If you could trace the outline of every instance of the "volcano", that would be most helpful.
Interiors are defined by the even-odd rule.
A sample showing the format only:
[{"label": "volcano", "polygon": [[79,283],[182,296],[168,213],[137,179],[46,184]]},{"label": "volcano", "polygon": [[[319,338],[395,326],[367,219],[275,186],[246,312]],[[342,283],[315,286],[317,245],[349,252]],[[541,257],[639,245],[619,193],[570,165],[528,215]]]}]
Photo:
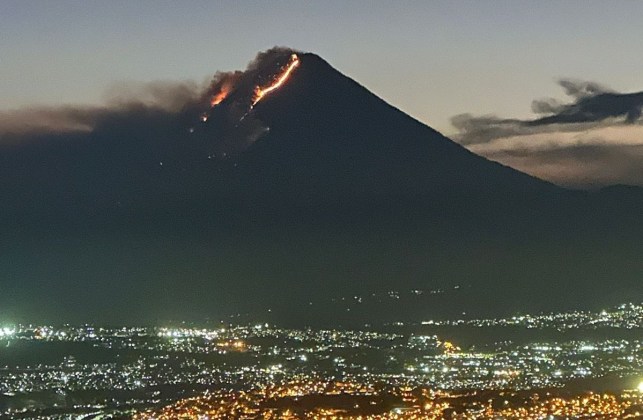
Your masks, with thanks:
[{"label": "volcano", "polygon": [[[322,205],[355,200],[385,200],[390,198],[439,200],[496,195],[509,199],[559,191],[553,185],[474,154],[432,129],[391,106],[354,81],[341,74],[317,55],[278,49],[266,53],[244,73],[236,72],[214,84],[214,88],[202,96],[213,98],[186,102],[180,110],[171,112],[158,107],[132,103],[123,108],[102,110],[90,132],[36,133],[16,147],[4,148],[3,178],[22,202],[16,204],[18,213],[30,213],[37,208],[50,215],[59,208],[59,217],[75,219],[85,212],[108,213],[115,209],[161,208],[185,201],[197,206],[212,200],[224,202],[237,197],[272,206],[276,200],[288,207],[314,203]],[[291,57],[297,57],[296,66],[286,69]],[[200,113],[204,100],[212,108]],[[260,86],[274,84],[263,93]]]},{"label": "volcano", "polygon": [[312,54],[300,54],[301,65],[292,74],[287,82],[256,106],[253,112],[270,130],[239,157],[240,177],[256,180],[260,191],[285,191],[294,195],[313,193],[321,200],[334,196],[379,195],[414,196],[450,192],[461,194],[480,192],[521,194],[556,189],[552,185],[473,154],[437,132],[386,103],[352,80],[342,75],[319,57]]},{"label": "volcano", "polygon": [[567,190],[479,156],[390,105],[313,54],[275,48],[258,56],[245,72],[220,73],[207,90],[184,100],[179,107],[135,102],[73,114],[89,115],[89,129],[37,130],[4,134],[0,162],[3,232],[0,265],[4,269],[1,305],[13,318],[74,320],[227,319],[230,315],[304,322],[346,322],[347,314],[326,303],[344,298],[402,290],[461,290],[455,296],[384,310],[376,305],[360,313],[359,321],[414,319],[465,312],[475,314],[531,308],[539,310],[598,305],[641,298],[641,211],[643,203],[637,191],[597,194]]},{"label": "volcano", "polygon": [[[284,203],[324,203],[346,199],[384,197],[435,197],[439,195],[453,195],[461,197],[472,194],[528,195],[536,192],[551,193],[557,190],[555,186],[474,154],[432,129],[391,106],[354,81],[341,74],[317,55],[298,53],[297,66],[283,83],[239,118],[240,112],[233,113],[236,118],[229,118],[229,112],[213,113],[207,123],[215,133],[212,137],[232,137],[244,150],[233,157],[236,169],[231,176],[234,182],[226,184],[241,192],[249,191],[254,198],[278,195]],[[237,110],[239,103],[248,103],[247,92],[233,93],[226,100],[217,99],[217,105]],[[252,128],[244,130],[243,125],[249,121]],[[253,136],[247,133],[253,130],[259,134]]]}]

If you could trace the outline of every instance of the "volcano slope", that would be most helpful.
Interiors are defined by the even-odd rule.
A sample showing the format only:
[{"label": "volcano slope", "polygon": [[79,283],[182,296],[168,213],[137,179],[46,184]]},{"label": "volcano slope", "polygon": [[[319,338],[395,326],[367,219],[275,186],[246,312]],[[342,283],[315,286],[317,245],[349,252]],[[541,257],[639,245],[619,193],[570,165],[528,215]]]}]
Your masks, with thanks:
[{"label": "volcano slope", "polygon": [[[247,314],[250,319],[326,324],[412,320],[466,313],[486,315],[516,311],[602,306],[620,301],[641,301],[643,194],[636,188],[617,187],[594,193],[567,190],[476,155],[385,102],[313,54],[275,48],[259,55],[245,72],[220,73],[206,90],[179,94],[172,90],[173,105],[135,101],[104,108],[48,110],[71,127],[5,131],[2,135],[0,159],[2,238],[0,262],[3,271],[0,304],[9,319],[64,321],[155,322],[159,319],[204,320]],[[432,299],[385,306],[374,304],[348,311],[327,302],[393,291],[449,289],[458,293],[438,294]]]}]

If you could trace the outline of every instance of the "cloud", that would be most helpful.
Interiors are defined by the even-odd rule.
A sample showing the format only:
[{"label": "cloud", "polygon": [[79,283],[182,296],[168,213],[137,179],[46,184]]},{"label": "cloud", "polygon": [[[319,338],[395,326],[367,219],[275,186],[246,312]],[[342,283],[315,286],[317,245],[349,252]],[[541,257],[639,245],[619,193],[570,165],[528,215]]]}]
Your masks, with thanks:
[{"label": "cloud", "polygon": [[476,153],[548,180],[564,185],[581,187],[622,183],[643,185],[643,122],[640,117],[643,106],[643,92],[629,93],[617,93],[597,83],[566,79],[558,83],[573,101],[564,103],[552,98],[533,100],[532,109],[539,117],[532,119],[509,119],[492,115],[478,116],[463,114],[454,116],[451,121],[457,132],[453,138]]},{"label": "cloud", "polygon": [[595,82],[579,80],[577,79],[561,79],[557,82],[563,89],[566,95],[579,99],[598,95],[604,93],[613,92],[612,90],[602,85]]},{"label": "cloud", "polygon": [[600,122],[610,118],[623,118],[626,123],[635,123],[641,118],[641,109],[643,106],[643,92],[625,94],[611,93],[602,93],[591,96],[580,97],[575,103],[562,106],[553,114],[535,120],[524,122],[528,125],[545,125],[558,123],[563,124]]},{"label": "cloud", "polygon": [[506,164],[537,176],[568,187],[578,188],[599,187],[618,184],[640,185],[643,178],[643,145],[576,144],[568,147],[535,150],[520,148],[491,152],[486,155],[490,159],[501,161]]}]

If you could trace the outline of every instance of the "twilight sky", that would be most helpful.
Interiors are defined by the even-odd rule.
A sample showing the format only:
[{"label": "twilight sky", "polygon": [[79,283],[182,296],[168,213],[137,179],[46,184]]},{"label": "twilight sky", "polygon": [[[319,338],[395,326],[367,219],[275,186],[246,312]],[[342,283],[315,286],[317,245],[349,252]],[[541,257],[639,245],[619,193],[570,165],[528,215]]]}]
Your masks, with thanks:
[{"label": "twilight sky", "polygon": [[[135,1],[3,0],[0,4],[0,111],[35,105],[85,104],[100,103],[121,82],[167,80],[206,80],[217,70],[243,69],[256,53],[278,44],[317,53],[337,68],[402,110],[456,139],[469,135],[451,124],[451,118],[459,114],[494,115],[501,119],[528,120],[539,118],[532,111],[532,100],[553,97],[565,103],[573,102],[556,83],[562,78],[594,81],[623,94],[643,90],[643,55],[637,52],[643,33],[643,2],[565,1],[507,1],[391,2],[387,1],[261,2],[236,2],[141,0]],[[466,140],[478,152],[502,160],[497,148]],[[533,161],[524,162],[514,156],[509,163],[543,177]],[[641,169],[639,154],[635,154],[634,173],[615,180],[635,183]],[[618,140],[632,146],[630,127],[619,126],[627,140]],[[551,164],[544,175],[553,174]],[[561,178],[564,184],[568,171]]]}]

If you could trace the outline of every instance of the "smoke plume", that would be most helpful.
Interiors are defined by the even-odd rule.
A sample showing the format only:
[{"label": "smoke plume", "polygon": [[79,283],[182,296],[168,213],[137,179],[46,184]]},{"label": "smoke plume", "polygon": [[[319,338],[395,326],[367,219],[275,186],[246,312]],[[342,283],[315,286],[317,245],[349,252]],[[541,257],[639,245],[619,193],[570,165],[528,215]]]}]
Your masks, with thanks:
[{"label": "smoke plume", "polygon": [[0,146],[18,147],[35,142],[45,142],[54,138],[59,141],[69,135],[76,140],[80,136],[106,137],[108,133],[116,133],[120,136],[136,138],[146,132],[153,133],[160,127],[171,127],[170,131],[177,141],[198,144],[203,150],[203,158],[228,155],[245,149],[270,128],[255,116],[251,109],[255,89],[271,80],[294,52],[286,48],[276,47],[260,53],[250,62],[245,71],[216,72],[210,83],[203,85],[191,81],[179,82],[122,83],[107,90],[105,104],[98,106],[37,106],[4,112],[0,112]]}]

